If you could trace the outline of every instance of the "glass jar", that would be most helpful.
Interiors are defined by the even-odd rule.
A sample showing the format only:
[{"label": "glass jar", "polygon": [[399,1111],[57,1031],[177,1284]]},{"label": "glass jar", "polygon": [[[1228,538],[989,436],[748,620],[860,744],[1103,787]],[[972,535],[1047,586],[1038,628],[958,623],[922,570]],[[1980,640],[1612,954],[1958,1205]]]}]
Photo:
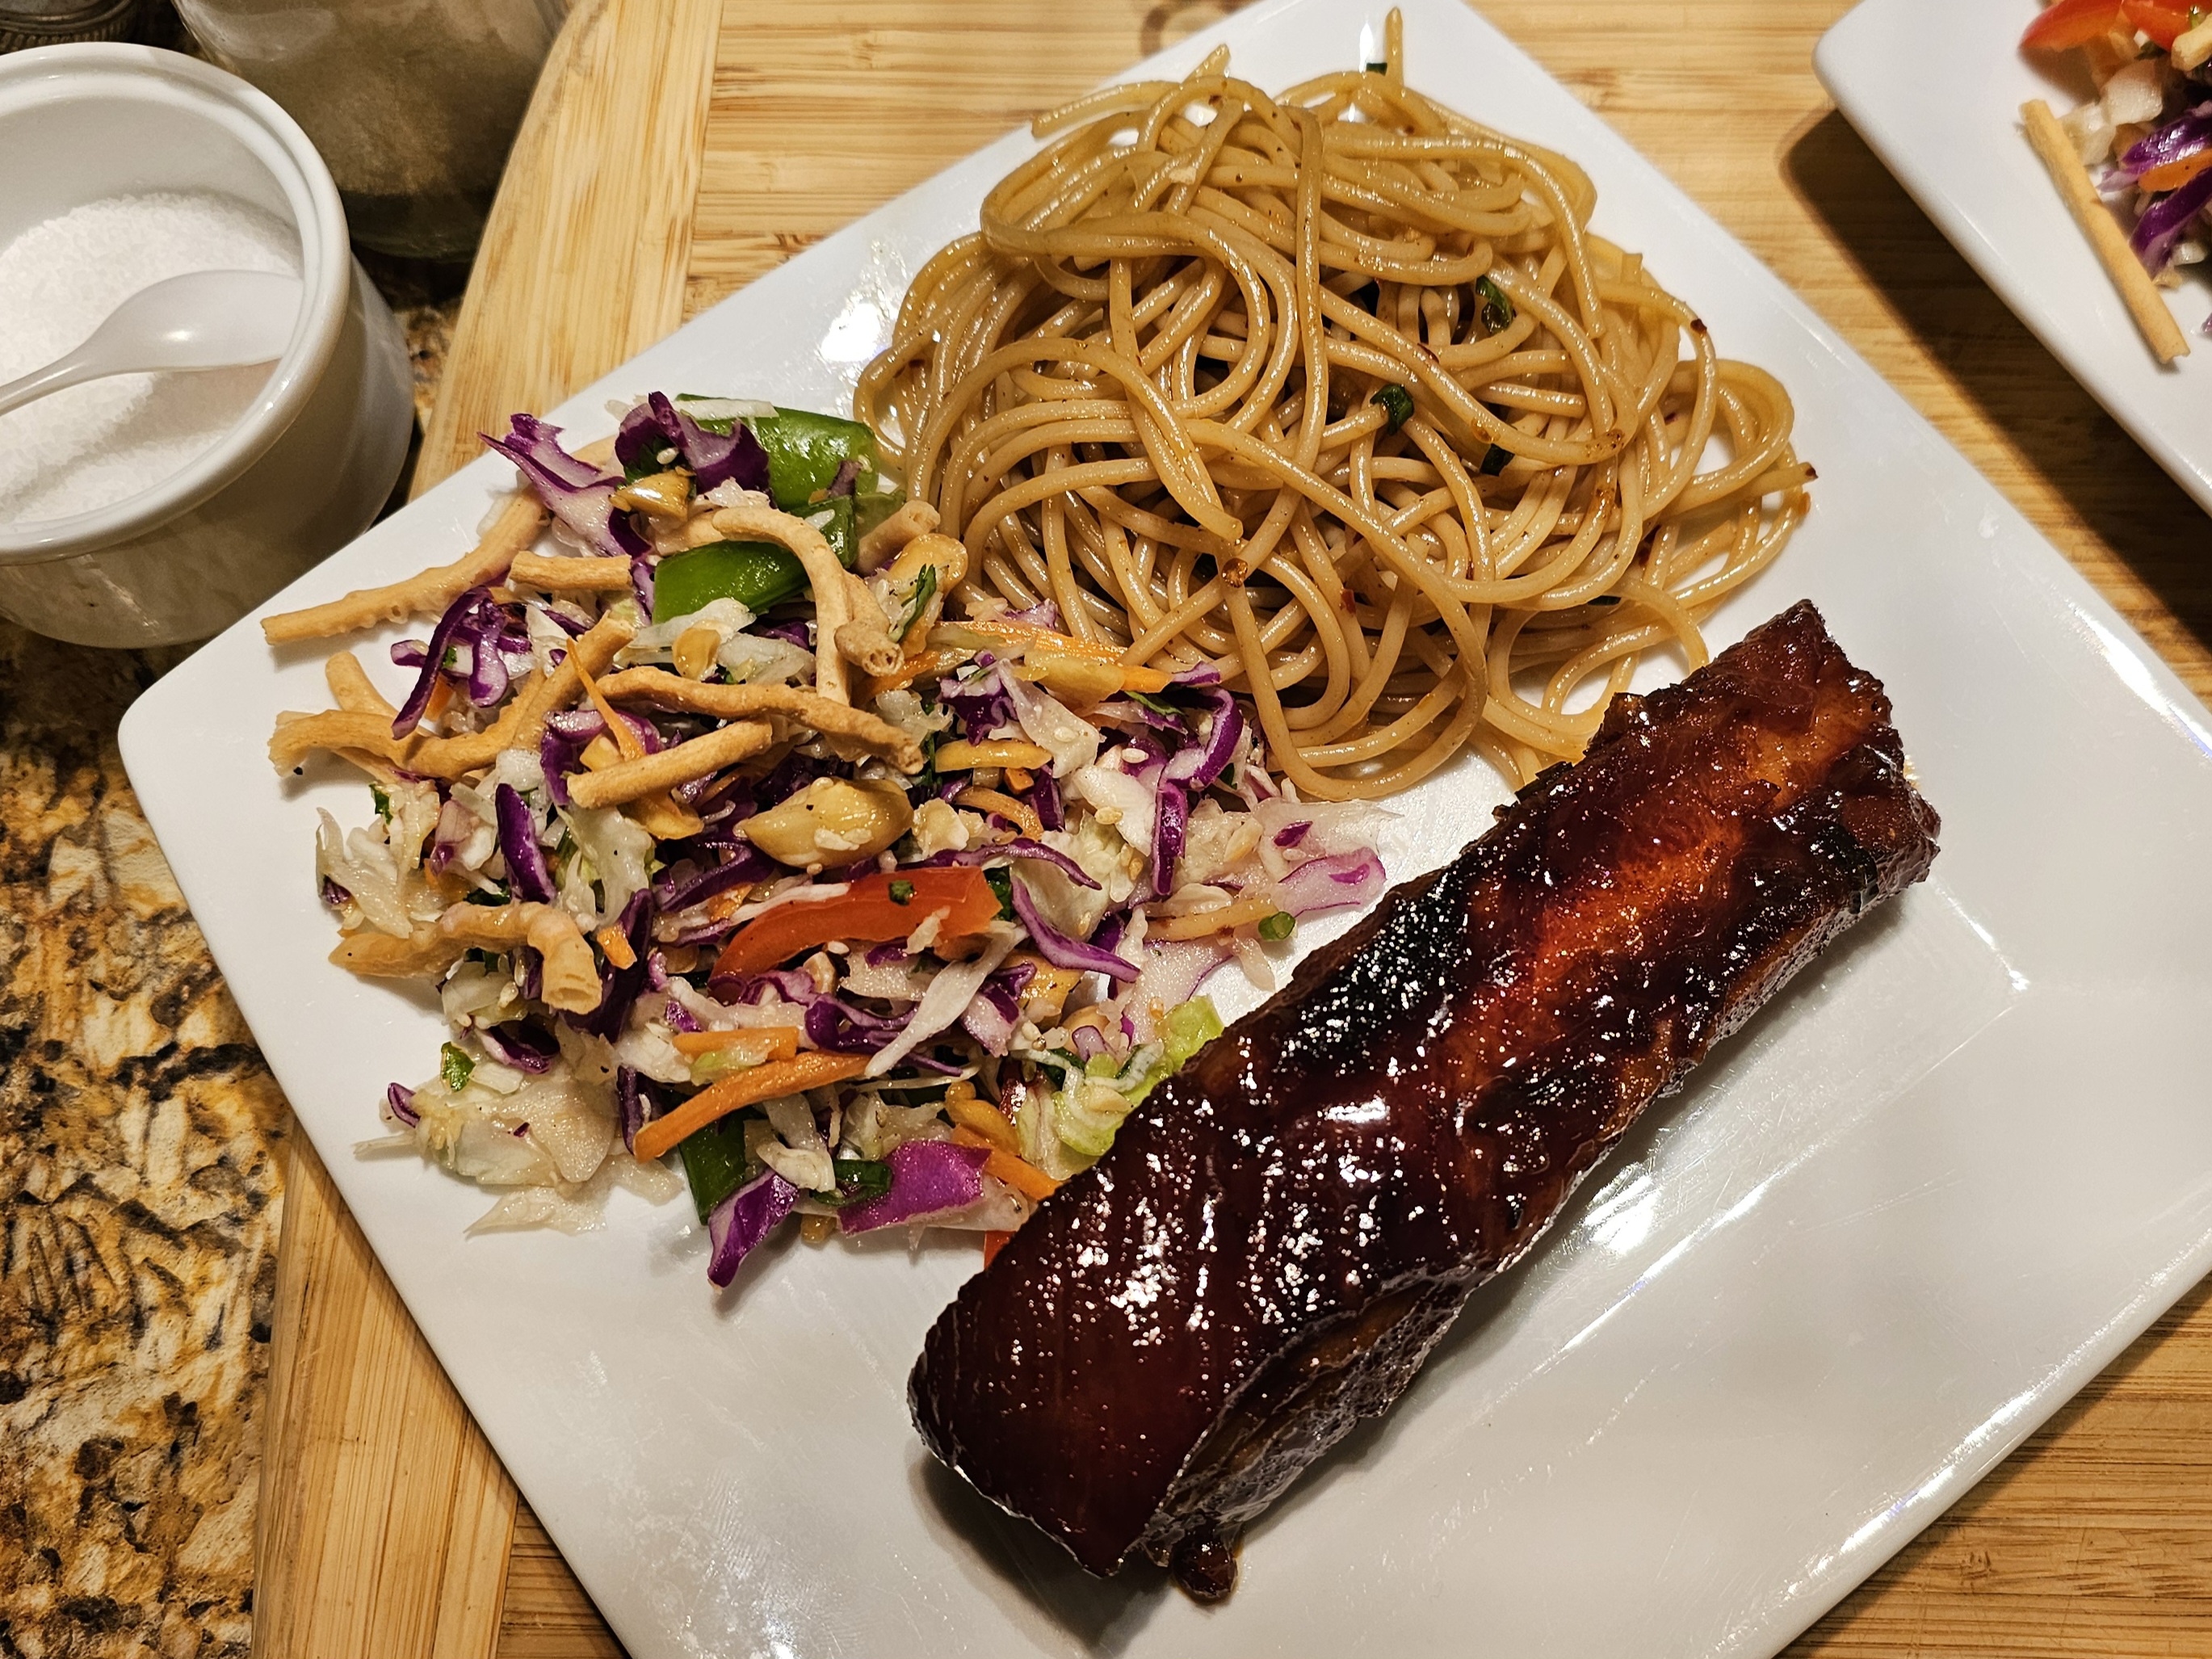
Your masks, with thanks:
[{"label": "glass jar", "polygon": [[479,240],[508,152],[566,8],[565,0],[178,0],[179,9],[209,56],[273,97],[307,131],[338,185],[355,240],[382,252],[434,259],[466,258]]},{"label": "glass jar", "polygon": [[146,39],[152,7],[149,0],[0,0],[0,53],[58,44]]}]

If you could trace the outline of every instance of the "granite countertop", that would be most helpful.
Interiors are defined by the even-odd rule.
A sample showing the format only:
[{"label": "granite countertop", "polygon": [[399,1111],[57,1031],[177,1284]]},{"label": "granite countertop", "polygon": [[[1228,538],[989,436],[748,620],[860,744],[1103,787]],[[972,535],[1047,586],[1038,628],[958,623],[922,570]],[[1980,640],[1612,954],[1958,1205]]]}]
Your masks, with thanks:
[{"label": "granite countertop", "polygon": [[[13,1659],[158,1655],[166,1659],[245,1659],[249,1652],[260,1405],[265,1386],[289,1111],[220,978],[123,773],[114,737],[123,710],[184,652],[110,653],[43,641],[0,620],[0,1656]],[[416,369],[418,419],[428,412],[464,272],[389,261],[368,262],[408,331]]]}]

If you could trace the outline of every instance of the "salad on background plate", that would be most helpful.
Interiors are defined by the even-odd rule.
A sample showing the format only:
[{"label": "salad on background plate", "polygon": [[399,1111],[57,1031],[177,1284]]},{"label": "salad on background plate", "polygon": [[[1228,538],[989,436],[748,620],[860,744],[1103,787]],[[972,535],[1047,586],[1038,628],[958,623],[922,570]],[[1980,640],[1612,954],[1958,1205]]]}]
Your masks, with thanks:
[{"label": "salad on background plate", "polygon": [[2147,273],[2161,286],[2177,286],[2185,269],[2204,263],[2209,247],[2205,215],[2212,204],[2212,9],[2160,0],[2056,0],[2027,27],[2021,45],[2033,53],[2078,52],[2094,78],[2097,94],[2061,118],[2060,124],[2099,192],[2130,227],[2129,246]]}]

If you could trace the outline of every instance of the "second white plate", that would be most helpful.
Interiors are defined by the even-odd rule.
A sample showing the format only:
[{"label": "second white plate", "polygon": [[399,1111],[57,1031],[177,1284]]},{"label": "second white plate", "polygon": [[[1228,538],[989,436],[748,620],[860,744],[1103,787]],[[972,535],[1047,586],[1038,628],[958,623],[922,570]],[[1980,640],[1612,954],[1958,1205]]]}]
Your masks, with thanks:
[{"label": "second white plate", "polygon": [[2022,132],[2019,111],[2029,99],[2044,98],[2062,117],[2087,94],[2090,82],[2075,53],[2034,62],[2018,50],[2019,36],[2042,8],[2032,0],[1864,0],[1823,38],[1814,54],[1818,75],[1849,120],[1953,244],[2073,375],[2208,512],[2212,512],[2212,339],[2202,331],[2212,309],[2212,285],[2191,276],[2165,296],[2193,351],[2169,368],[2153,356],[2120,296]]}]

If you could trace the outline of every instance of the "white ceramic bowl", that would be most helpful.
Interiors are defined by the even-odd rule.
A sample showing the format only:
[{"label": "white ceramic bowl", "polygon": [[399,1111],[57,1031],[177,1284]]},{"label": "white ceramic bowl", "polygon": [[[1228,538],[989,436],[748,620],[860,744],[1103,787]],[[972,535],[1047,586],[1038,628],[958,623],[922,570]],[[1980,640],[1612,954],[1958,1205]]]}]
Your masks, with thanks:
[{"label": "white ceramic bowl", "polygon": [[0,246],[31,226],[94,199],[143,191],[212,190],[270,213],[295,233],[304,299],[289,343],[252,406],[225,435],[187,467],[146,491],[94,512],[0,527],[0,613],[38,632],[88,645],[147,646],[210,637],[372,523],[403,465],[412,419],[405,344],[389,311],[349,254],[343,210],[327,170],[299,126],[270,99],[238,78],[182,54],[120,44],[46,47],[0,58],[0,156],[9,158],[0,199]]}]

